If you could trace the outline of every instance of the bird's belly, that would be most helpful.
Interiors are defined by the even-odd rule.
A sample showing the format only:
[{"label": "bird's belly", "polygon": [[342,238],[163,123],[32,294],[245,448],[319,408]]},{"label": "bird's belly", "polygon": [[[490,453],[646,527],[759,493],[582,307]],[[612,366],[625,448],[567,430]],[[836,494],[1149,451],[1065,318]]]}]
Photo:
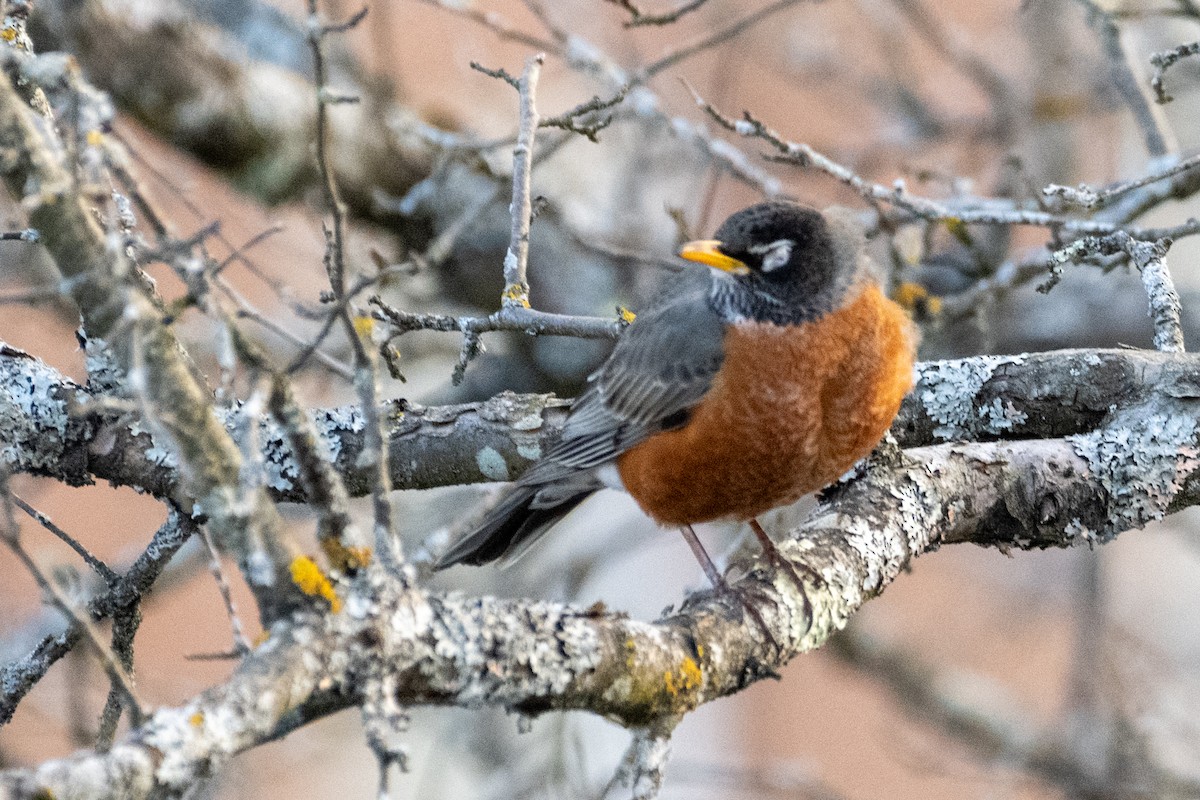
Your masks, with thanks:
[{"label": "bird's belly", "polygon": [[656,435],[621,456],[617,464],[621,482],[642,508],[661,524],[679,525],[725,518],[746,519],[791,502],[834,481],[875,447],[890,425],[906,392],[911,388],[915,335],[906,314],[870,285],[839,310],[808,324],[785,327],[757,324],[734,327],[727,333],[725,361],[710,391],[683,428]]}]

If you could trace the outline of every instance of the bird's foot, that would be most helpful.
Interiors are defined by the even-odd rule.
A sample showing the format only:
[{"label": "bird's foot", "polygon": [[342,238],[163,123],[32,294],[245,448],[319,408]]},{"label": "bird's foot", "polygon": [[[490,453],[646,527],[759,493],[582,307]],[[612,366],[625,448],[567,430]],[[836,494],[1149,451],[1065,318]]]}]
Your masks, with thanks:
[{"label": "bird's foot", "polygon": [[796,564],[781,553],[762,527],[756,518],[750,518],[749,524],[767,557],[779,568],[786,572],[798,589],[802,599],[806,621],[806,627],[810,630],[813,623],[814,609],[808,595],[808,589],[798,570],[804,571],[818,585],[824,584],[824,579],[810,567]]},{"label": "bird's foot", "polygon": [[767,640],[777,651],[782,652],[782,648],[759,611],[744,591],[736,590],[728,584],[703,546],[691,525],[681,526],[681,532],[716,592],[726,597],[733,597],[749,614],[755,621],[763,632]]}]

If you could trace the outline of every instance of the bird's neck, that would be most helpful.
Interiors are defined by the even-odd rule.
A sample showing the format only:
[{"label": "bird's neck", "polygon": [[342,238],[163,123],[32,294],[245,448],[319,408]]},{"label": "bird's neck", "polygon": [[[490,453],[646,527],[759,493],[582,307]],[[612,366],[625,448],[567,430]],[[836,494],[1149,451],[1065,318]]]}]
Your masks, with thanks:
[{"label": "bird's neck", "polygon": [[803,324],[814,320],[838,307],[850,289],[849,285],[827,286],[814,293],[809,286],[768,286],[762,281],[734,280],[724,275],[715,274],[709,294],[709,302],[716,313],[728,324],[750,321],[762,322],[782,326]]}]

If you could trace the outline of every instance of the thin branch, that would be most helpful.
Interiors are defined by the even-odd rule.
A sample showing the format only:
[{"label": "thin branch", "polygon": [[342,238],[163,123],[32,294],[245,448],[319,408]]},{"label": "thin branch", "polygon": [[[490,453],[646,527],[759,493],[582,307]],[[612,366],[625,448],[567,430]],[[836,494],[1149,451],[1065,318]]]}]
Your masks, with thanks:
[{"label": "thin branch", "polygon": [[821,2],[821,0],[777,0],[737,20],[724,28],[712,33],[661,57],[642,68],[638,73],[639,82],[643,82],[693,56],[707,51],[738,36],[778,13],[803,2]]},{"label": "thin branch", "polygon": [[[1154,344],[1156,349],[1163,352],[1184,352],[1184,345],[1181,318],[1181,305],[1179,296],[1166,264],[1166,258],[1169,242],[1163,240],[1151,242],[1136,240],[1125,232],[1119,231],[1108,236],[1082,238],[1052,254],[1052,264],[1060,265],[1097,255],[1106,256],[1122,253],[1128,257],[1140,271],[1149,302],[1150,314],[1154,324]],[[1051,280],[1058,278],[1055,272]]]},{"label": "thin branch", "polygon": [[[622,103],[631,87],[626,84],[608,99],[595,96],[590,100],[580,104],[562,114],[552,117],[539,119],[538,127],[553,127],[574,132],[584,136],[594,143],[599,141],[597,134],[613,122],[616,115],[601,116],[597,113],[612,108]],[[592,121],[584,121],[590,117]]]},{"label": "thin branch", "polygon": [[880,640],[852,625],[829,641],[832,653],[861,670],[891,690],[895,697],[923,719],[939,725],[953,738],[988,758],[1007,764],[1014,764],[1062,788],[1070,796],[1088,800],[1100,800],[1109,796],[1107,776],[1097,774],[1084,763],[1071,758],[1066,743],[1059,735],[1047,737],[1032,729],[1013,708],[986,708],[964,704],[962,694],[937,677],[935,668],[921,662],[914,654]]},{"label": "thin branch", "polygon": [[1185,348],[1181,318],[1182,312],[1180,299],[1166,262],[1167,245],[1163,242],[1140,242],[1125,237],[1123,247],[1140,270],[1144,287],[1149,301],[1150,313],[1154,326],[1154,345],[1157,350],[1165,352],[1183,352]]},{"label": "thin branch", "polygon": [[[155,534],[150,544],[112,588],[87,603],[86,611],[92,621],[99,621],[135,604],[155,583],[165,566],[194,531],[196,526],[191,519],[172,510],[166,522]],[[8,722],[22,698],[45,674],[52,665],[72,650],[84,633],[80,627],[72,625],[64,632],[45,637],[29,654],[0,667],[0,725]]]},{"label": "thin branch", "polygon": [[425,4],[455,15],[466,18],[493,31],[501,38],[537,50],[562,55],[563,51],[553,41],[533,36],[513,26],[502,15],[483,11],[472,6],[444,0],[419,0]]},{"label": "thin branch", "polygon": [[76,552],[105,582],[110,587],[119,579],[118,575],[102,561],[85,548],[81,543],[58,526],[47,516],[30,505],[14,493],[11,497],[13,503]]},{"label": "thin branch", "polygon": [[512,196],[510,207],[511,222],[509,247],[504,259],[504,273],[505,287],[502,297],[501,308],[529,308],[529,286],[526,275],[528,260],[529,238],[532,213],[531,180],[534,139],[539,120],[535,99],[537,85],[545,55],[538,54],[527,59],[518,87],[520,102],[520,118],[518,138],[513,153]]},{"label": "thin branch", "polygon": [[1200,165],[1200,155],[1196,155],[1171,165],[1151,172],[1145,176],[1116,184],[1102,190],[1098,190],[1086,184],[1080,184],[1075,188],[1052,184],[1041,190],[1045,197],[1057,197],[1071,205],[1091,210],[1105,206],[1135,190],[1184,173]]},{"label": "thin branch", "polygon": [[234,651],[238,657],[243,657],[250,652],[251,647],[245,633],[232,597],[232,593],[220,562],[220,554],[208,532],[201,526],[198,531],[200,537],[208,552],[208,564],[210,572],[217,586],[227,618],[230,624],[234,646]]},{"label": "thin branch", "polygon": [[657,13],[646,13],[632,3],[631,0],[608,0],[608,1],[625,9],[630,15],[630,19],[624,23],[627,28],[646,26],[662,26],[672,24],[684,16],[699,9],[709,1],[707,0],[688,0],[680,4],[670,11]]},{"label": "thin branch", "polygon": [[[376,557],[397,576],[403,560],[401,545],[395,533],[390,497],[391,484],[388,461],[388,443],[383,430],[383,421],[378,412],[378,371],[373,351],[366,347],[364,340],[370,338],[372,326],[361,328],[352,317],[346,294],[345,265],[345,216],[333,170],[328,160],[326,74],[323,46],[324,34],[331,30],[346,30],[344,26],[321,26],[318,21],[317,0],[308,0],[310,36],[309,41],[313,58],[317,96],[317,158],[324,188],[326,203],[333,220],[332,230],[326,230],[326,264],[334,301],[338,304],[337,315],[351,344],[355,366],[353,382],[366,425],[366,448],[363,453],[364,463],[371,468],[375,547]],[[362,20],[366,9],[351,22]]]},{"label": "thin branch", "polygon": [[77,610],[72,602],[54,582],[50,580],[24,548],[20,540],[19,527],[13,516],[6,470],[0,470],[0,503],[3,507],[1,538],[35,580],[45,595],[87,640],[95,652],[114,687],[123,695],[128,705],[134,726],[141,725],[145,718],[144,706],[138,698],[130,676],[89,620]]},{"label": "thin branch", "polygon": [[519,306],[504,307],[486,317],[461,317],[433,314],[415,314],[401,311],[386,304],[377,296],[372,296],[369,302],[377,309],[376,318],[386,322],[394,328],[394,336],[417,330],[470,333],[475,334],[502,331],[522,332],[533,335],[615,339],[629,322],[624,319],[553,314]]},{"label": "thin branch", "polygon": [[[902,209],[918,219],[948,221],[958,224],[1019,225],[1051,228],[1078,234],[1107,235],[1122,231],[1139,240],[1163,238],[1163,231],[1074,218],[1042,211],[1015,207],[1011,201],[970,198],[938,202],[909,192],[903,182],[899,180],[889,187],[866,180],[849,168],[820,153],[807,144],[791,142],[746,111],[740,120],[730,119],[701,97],[696,96],[697,105],[726,129],[743,137],[764,141],[777,151],[774,160],[822,172],[851,188],[869,202],[882,202]],[[1200,234],[1200,222],[1193,219],[1171,229],[1170,237]]]},{"label": "thin branch", "polygon": [[1156,68],[1151,79],[1151,86],[1155,93],[1156,102],[1163,104],[1175,99],[1165,91],[1164,81],[1166,70],[1182,59],[1200,54],[1200,41],[1180,45],[1170,50],[1153,53],[1150,57],[1150,64]]},{"label": "thin branch", "polygon": [[1151,157],[1160,157],[1178,149],[1162,108],[1150,102],[1141,80],[1133,71],[1130,56],[1123,41],[1120,29],[1111,15],[1094,0],[1076,0],[1086,9],[1089,20],[1099,36],[1102,47],[1109,62],[1113,84],[1132,113],[1142,132],[1147,150]]}]

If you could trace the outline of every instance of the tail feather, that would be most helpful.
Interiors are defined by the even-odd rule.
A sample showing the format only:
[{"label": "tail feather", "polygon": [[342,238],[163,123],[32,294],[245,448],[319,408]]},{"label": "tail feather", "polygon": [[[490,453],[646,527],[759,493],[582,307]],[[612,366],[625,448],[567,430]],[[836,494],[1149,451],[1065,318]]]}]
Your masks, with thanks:
[{"label": "tail feather", "polygon": [[455,542],[437,561],[434,568],[440,570],[457,564],[480,565],[502,559],[511,559],[522,553],[542,534],[589,496],[594,488],[568,496],[548,507],[535,507],[535,499],[541,486],[517,486],[512,489],[475,530]]}]

